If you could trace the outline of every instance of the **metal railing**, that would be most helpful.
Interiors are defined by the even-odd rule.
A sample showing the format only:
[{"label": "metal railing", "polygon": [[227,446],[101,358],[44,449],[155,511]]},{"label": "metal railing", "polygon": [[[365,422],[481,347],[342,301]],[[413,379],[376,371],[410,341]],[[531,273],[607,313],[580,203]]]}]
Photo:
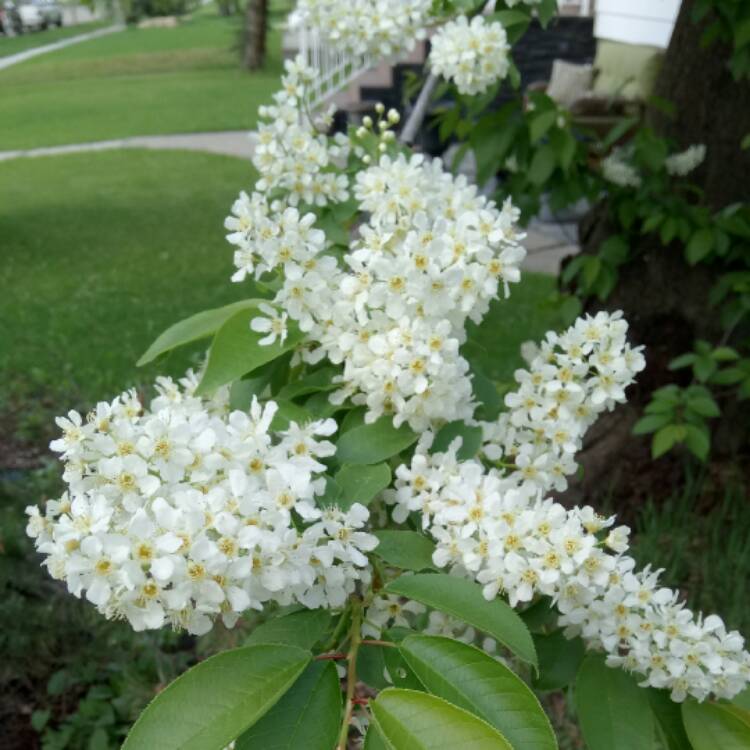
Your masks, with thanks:
[{"label": "metal railing", "polygon": [[310,67],[318,73],[310,87],[309,103],[310,109],[316,109],[337,93],[345,88],[351,81],[377,64],[378,60],[370,55],[355,55],[337,50],[325,41],[318,33],[303,26],[294,24],[290,17],[290,24],[297,36],[299,53]]}]

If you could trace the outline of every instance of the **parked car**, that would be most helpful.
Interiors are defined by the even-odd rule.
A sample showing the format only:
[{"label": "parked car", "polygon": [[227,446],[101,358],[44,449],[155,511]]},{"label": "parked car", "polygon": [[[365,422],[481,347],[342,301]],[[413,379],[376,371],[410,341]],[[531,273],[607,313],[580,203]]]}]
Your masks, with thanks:
[{"label": "parked car", "polygon": [[4,1],[0,0],[0,32],[7,36],[20,34],[24,32],[23,23],[17,7],[14,3],[9,0]]},{"label": "parked car", "polygon": [[37,30],[41,29],[45,29],[51,26],[56,26],[60,27],[63,23],[61,7],[53,0],[29,0],[19,6],[19,11],[24,29],[28,30],[33,29]]}]

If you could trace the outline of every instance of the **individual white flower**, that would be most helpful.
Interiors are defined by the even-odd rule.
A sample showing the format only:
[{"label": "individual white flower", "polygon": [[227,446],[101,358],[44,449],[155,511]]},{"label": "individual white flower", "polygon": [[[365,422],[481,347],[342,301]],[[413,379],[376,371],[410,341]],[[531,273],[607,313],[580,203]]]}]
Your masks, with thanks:
[{"label": "individual white flower", "polygon": [[463,15],[441,27],[431,39],[431,50],[428,63],[433,73],[453,82],[461,94],[474,95],[482,93],[495,83],[505,78],[510,68],[509,47],[505,30],[499,22],[487,22],[483,15],[477,15],[470,21]]},{"label": "individual white flower", "polygon": [[413,628],[415,624],[415,617],[425,612],[426,608],[418,602],[403,599],[399,596],[382,593],[375,597],[370,605],[365,611],[361,630],[363,636],[380,639],[384,630],[393,627]]},{"label": "individual white flower", "polygon": [[277,309],[266,303],[260,303],[258,307],[260,312],[264,313],[266,317],[257,317],[252,319],[250,323],[250,328],[257,333],[263,333],[267,335],[260,339],[258,343],[262,346],[266,346],[273,345],[278,339],[280,346],[284,343],[288,334],[287,322],[288,316],[286,312],[279,313]]}]

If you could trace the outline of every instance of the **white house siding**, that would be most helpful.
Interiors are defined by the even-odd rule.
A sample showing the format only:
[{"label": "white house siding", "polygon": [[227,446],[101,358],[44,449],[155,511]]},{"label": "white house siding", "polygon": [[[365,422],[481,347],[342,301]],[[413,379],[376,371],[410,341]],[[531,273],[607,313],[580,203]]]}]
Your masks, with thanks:
[{"label": "white house siding", "polygon": [[594,35],[598,38],[636,44],[648,45],[663,48],[668,46],[671,35],[682,0],[596,0]]}]

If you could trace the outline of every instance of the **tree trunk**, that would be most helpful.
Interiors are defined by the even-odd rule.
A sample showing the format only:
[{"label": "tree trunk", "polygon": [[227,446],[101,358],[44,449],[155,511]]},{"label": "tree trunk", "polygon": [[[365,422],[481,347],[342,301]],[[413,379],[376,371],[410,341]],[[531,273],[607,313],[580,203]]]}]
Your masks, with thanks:
[{"label": "tree trunk", "polygon": [[[685,386],[689,381],[688,371],[670,372],[667,365],[674,357],[691,350],[696,337],[716,342],[720,334],[719,322],[709,306],[708,295],[715,278],[710,267],[686,265],[682,247],[677,241],[664,248],[655,235],[642,235],[635,250],[635,260],[622,267],[619,283],[604,305],[590,299],[586,310],[592,313],[599,309],[623,310],[629,322],[631,340],[646,347],[647,368],[630,394],[630,403],[603,418],[590,433],[580,457],[584,468],[583,477],[574,488],[574,500],[595,502],[616,481],[620,487],[613,494],[621,511],[643,499],[669,496],[682,482],[680,461],[670,454],[655,465],[650,458],[650,437],[634,438],[630,430],[655,388],[674,381]],[[706,24],[693,24],[691,17],[694,0],[684,0],[656,87],[656,95],[675,104],[674,118],[652,108],[647,118],[658,133],[675,140],[680,148],[703,142],[707,147],[706,163],[688,178],[704,190],[706,201],[715,208],[748,198],[749,151],[741,151],[740,142],[750,130],[750,81],[734,81],[727,67],[730,49],[717,44],[704,49],[699,43]],[[596,254],[603,241],[613,233],[606,203],[594,207],[580,224],[582,252]],[[714,456],[721,450],[716,439]]]},{"label": "tree trunk", "polygon": [[750,151],[741,150],[741,141],[750,131],[750,82],[746,79],[736,82],[727,66],[732,49],[724,43],[715,43],[706,48],[701,47],[701,38],[707,23],[692,23],[691,16],[695,0],[683,0],[672,38],[656,86],[655,94],[676,104],[675,117],[671,118],[652,110],[649,119],[659,133],[675,139],[681,147],[702,143],[707,145],[707,158],[702,168],[690,178],[705,189],[707,201],[716,208],[747,199],[750,168]]},{"label": "tree trunk", "polygon": [[265,61],[267,20],[268,12],[268,0],[247,0],[244,37],[244,66],[250,70],[256,70],[262,67]]}]

